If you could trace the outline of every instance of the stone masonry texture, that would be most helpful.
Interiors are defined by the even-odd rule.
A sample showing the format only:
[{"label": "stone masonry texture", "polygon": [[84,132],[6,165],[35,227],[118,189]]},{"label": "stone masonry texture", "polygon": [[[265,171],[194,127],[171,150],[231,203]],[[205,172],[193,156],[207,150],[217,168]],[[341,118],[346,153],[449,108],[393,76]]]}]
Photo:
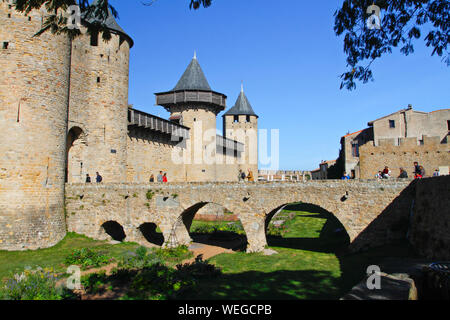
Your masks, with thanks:
[{"label": "stone masonry texture", "polygon": [[[161,230],[165,239],[164,246],[171,246],[191,243],[188,230],[197,211],[208,203],[213,203],[228,209],[239,217],[246,232],[248,243],[247,252],[257,252],[263,250],[266,245],[265,226],[279,209],[287,204],[300,201],[317,205],[334,214],[345,228],[352,242],[355,250],[367,246],[372,246],[389,241],[389,237],[398,237],[394,232],[389,232],[390,225],[383,225],[369,234],[365,233],[365,228],[382,214],[393,216],[401,216],[405,211],[408,215],[412,197],[399,197],[412,181],[336,181],[332,180],[301,183],[204,183],[156,184],[105,184],[99,185],[71,184],[66,186],[66,201],[68,230],[99,239],[107,239],[108,235],[102,227],[107,221],[115,221],[123,227],[128,241],[135,241],[146,244],[138,228],[145,223],[155,223]],[[387,223],[392,224],[392,220],[386,219]]]},{"label": "stone masonry texture", "polygon": [[32,11],[27,17],[17,12],[6,1],[0,1],[0,88],[0,128],[1,132],[0,151],[0,249],[17,250],[52,246],[64,237],[66,231],[64,217],[64,180],[67,116],[70,41],[66,36],[53,35],[49,33],[36,37],[32,37],[41,27],[42,11]]}]

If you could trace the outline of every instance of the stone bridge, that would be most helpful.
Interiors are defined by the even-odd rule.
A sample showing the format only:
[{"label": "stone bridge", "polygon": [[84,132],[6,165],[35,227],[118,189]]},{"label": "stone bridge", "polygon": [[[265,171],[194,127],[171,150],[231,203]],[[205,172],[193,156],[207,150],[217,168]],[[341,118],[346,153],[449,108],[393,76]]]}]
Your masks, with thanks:
[{"label": "stone bridge", "polygon": [[[261,252],[267,244],[266,237],[266,228],[273,216],[289,203],[300,202],[313,204],[321,207],[334,215],[342,224],[349,236],[351,243],[350,247],[354,249],[386,243],[390,239],[402,236],[394,226],[408,218],[414,197],[407,187],[411,184],[410,180],[363,181],[357,180],[344,181],[326,180],[290,183],[191,183],[169,184],[66,184],[66,218],[68,230],[97,239],[103,240],[110,238],[105,231],[105,225],[110,224],[120,225],[126,240],[145,244],[146,240],[142,232],[142,226],[152,224],[159,227],[164,238],[164,246],[188,245],[192,240],[189,235],[190,227],[197,210],[210,203],[221,205],[239,217],[247,236],[247,252]],[[381,215],[388,218],[378,222],[375,220]]]}]

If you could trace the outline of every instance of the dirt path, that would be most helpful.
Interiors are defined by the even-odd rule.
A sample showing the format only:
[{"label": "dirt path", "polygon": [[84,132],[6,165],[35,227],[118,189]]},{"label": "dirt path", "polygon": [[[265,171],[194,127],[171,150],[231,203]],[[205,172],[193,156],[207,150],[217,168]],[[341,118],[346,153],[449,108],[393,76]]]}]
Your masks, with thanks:
[{"label": "dirt path", "polygon": [[198,243],[193,243],[189,246],[189,250],[193,252],[194,257],[190,259],[183,261],[183,263],[190,263],[195,261],[195,257],[199,255],[203,255],[203,260],[206,260],[212,257],[222,253],[233,253],[233,250],[220,247],[216,246],[214,246]]}]

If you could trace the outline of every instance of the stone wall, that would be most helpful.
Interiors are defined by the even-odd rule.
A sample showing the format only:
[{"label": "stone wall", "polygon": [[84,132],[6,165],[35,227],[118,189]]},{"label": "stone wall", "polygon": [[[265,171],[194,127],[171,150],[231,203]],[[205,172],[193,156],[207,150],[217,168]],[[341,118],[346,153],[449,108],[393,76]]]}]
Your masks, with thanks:
[{"label": "stone wall", "polygon": [[148,183],[152,173],[156,179],[160,171],[167,172],[167,177],[169,182],[182,182],[186,181],[186,171],[184,163],[178,163],[172,159],[173,153],[179,153],[181,158],[186,149],[180,147],[178,142],[171,141],[170,136],[137,128],[130,128],[128,133],[127,152],[127,181],[134,183]]},{"label": "stone wall", "polygon": [[72,47],[72,59],[70,89],[69,122],[69,129],[82,130],[83,140],[77,149],[69,145],[69,164],[68,181],[73,183],[84,182],[87,172],[93,179],[97,171],[102,175],[105,182],[125,182],[127,177],[126,167],[127,151],[127,130],[129,59],[130,44],[117,34],[112,34],[112,38],[109,42],[102,41],[102,34],[98,35],[98,45],[92,45],[90,36],[85,34],[73,40]]},{"label": "stone wall", "polygon": [[450,260],[450,176],[439,177],[420,180],[416,187],[416,194],[413,214],[411,220],[411,227],[409,231],[409,240],[421,255],[431,259],[446,260]]},{"label": "stone wall", "polygon": [[[417,161],[426,169],[426,176],[432,176],[434,170],[440,167],[450,167],[450,143],[441,144],[438,137],[424,137],[423,145],[417,145],[417,138],[405,138],[400,140],[400,146],[395,146],[393,140],[379,140],[379,146],[374,146],[372,142],[360,147],[360,169],[361,179],[372,179],[378,171],[383,170],[385,166],[388,166],[392,172],[392,177],[397,177],[402,166],[407,172],[409,177],[413,177],[414,167],[414,162]],[[443,174],[448,174],[448,170]]]},{"label": "stone wall", "polygon": [[247,175],[249,169],[253,172],[253,176],[257,181],[258,169],[258,118],[255,116],[250,116],[247,122],[247,116],[239,114],[237,123],[234,120],[234,116],[230,115],[225,115],[223,118],[223,132],[225,137],[239,142],[244,144],[244,151],[241,156],[237,170],[242,169]]},{"label": "stone wall", "polygon": [[[411,109],[401,110],[392,114],[376,120],[372,122],[373,128],[375,145],[379,146],[379,140],[390,139],[395,139],[395,144],[398,145],[399,138],[406,137],[414,137],[417,141],[421,140],[423,136],[434,136],[439,137],[439,141],[442,141],[448,134],[448,126],[447,122],[450,118],[450,109],[437,110],[429,113],[415,110]],[[394,121],[394,127],[391,128],[390,121]]]},{"label": "stone wall", "polygon": [[12,250],[31,249],[52,246],[65,236],[64,206],[64,181],[69,70],[70,42],[66,36],[45,33],[38,37],[32,36],[40,30],[45,11],[34,10],[26,16],[15,11],[14,6],[3,0],[0,3],[0,249]]},{"label": "stone wall", "polygon": [[349,235],[354,250],[367,246],[374,246],[386,243],[391,238],[398,238],[398,234],[390,230],[390,224],[397,222],[392,219],[387,219],[387,224],[380,223],[376,229],[367,231],[367,227],[382,213],[398,218],[397,212],[408,214],[412,198],[401,195],[411,181],[331,181],[327,180],[302,183],[193,183],[165,184],[112,184],[90,185],[80,184],[66,185],[66,205],[68,230],[99,239],[108,238],[101,226],[108,221],[115,221],[123,227],[128,241],[146,242],[138,227],[145,223],[155,223],[163,233],[165,246],[187,244],[191,242],[188,230],[196,213],[209,203],[220,205],[238,216],[246,232],[248,241],[247,252],[261,251],[266,246],[265,226],[279,209],[287,204],[300,201],[317,205],[334,214],[344,227]]}]

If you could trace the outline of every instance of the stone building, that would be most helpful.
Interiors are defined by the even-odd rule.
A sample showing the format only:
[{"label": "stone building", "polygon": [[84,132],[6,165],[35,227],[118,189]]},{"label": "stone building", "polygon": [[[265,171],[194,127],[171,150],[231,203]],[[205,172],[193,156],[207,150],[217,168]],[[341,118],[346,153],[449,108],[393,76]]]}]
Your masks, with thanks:
[{"label": "stone building", "polygon": [[325,161],[325,160],[320,163],[320,164],[318,169],[314,170],[311,172],[312,176],[312,180],[324,180],[336,178],[338,177],[332,177],[329,175],[331,166],[332,167],[336,165],[336,160],[331,160]]},{"label": "stone building", "polygon": [[[171,118],[166,120],[130,107],[128,103],[129,58],[133,40],[117,23],[110,11],[106,24],[112,35],[111,40],[104,42],[101,34],[87,34],[83,25],[82,35],[72,40],[67,35],[56,35],[46,32],[37,37],[33,36],[41,29],[46,13],[44,6],[25,15],[15,10],[14,2],[0,0],[0,249],[17,250],[52,246],[64,237],[66,231],[64,207],[65,182],[73,183],[84,182],[88,173],[95,184],[96,171],[100,173],[105,183],[148,183],[151,173],[156,177],[159,171],[166,172],[170,182],[237,181],[239,169],[257,171],[257,117],[242,91],[235,106],[231,109],[232,115],[224,114],[224,136],[217,135],[216,116],[226,108],[226,96],[211,89],[195,56],[173,90],[156,94],[157,103],[170,111]],[[226,121],[229,116],[233,121]]]},{"label": "stone building", "polygon": [[425,167],[427,175],[431,176],[436,169],[440,170],[441,174],[448,174],[448,168],[450,164],[449,145],[447,141],[450,130],[450,109],[437,110],[429,113],[415,110],[410,106],[407,108],[369,122],[367,128],[357,132],[349,134],[341,138],[341,148],[338,163],[342,166],[342,170],[352,175],[356,178],[369,179],[373,178],[377,172],[387,166],[391,169],[393,176],[398,176],[398,172],[401,167],[408,171],[409,176],[413,171],[413,164],[416,160]]}]

